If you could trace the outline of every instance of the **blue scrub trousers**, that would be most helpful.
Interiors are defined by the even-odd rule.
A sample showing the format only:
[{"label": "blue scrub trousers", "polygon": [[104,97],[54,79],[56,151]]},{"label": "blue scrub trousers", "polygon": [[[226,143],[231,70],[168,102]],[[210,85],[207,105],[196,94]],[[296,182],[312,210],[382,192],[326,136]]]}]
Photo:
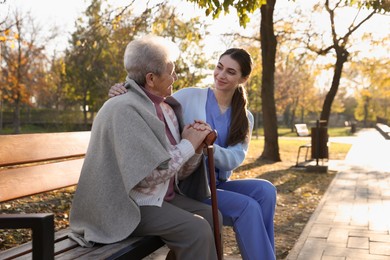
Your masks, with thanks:
[{"label": "blue scrub trousers", "polygon": [[[274,216],[276,205],[276,189],[274,185],[267,180],[255,179],[243,179],[241,180],[229,180],[225,182],[221,182],[217,184],[217,193],[218,207],[223,216],[223,224],[229,226],[233,226],[240,251],[243,260],[275,260],[274,231]],[[211,204],[211,198],[204,202]]]}]

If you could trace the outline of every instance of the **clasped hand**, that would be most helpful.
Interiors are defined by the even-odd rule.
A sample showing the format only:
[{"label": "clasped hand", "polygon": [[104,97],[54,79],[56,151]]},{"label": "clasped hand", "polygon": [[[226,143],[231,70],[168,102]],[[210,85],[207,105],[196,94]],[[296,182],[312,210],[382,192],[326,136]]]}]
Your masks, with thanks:
[{"label": "clasped hand", "polygon": [[196,153],[198,154],[202,153],[202,151],[205,145],[203,142],[206,137],[212,130],[210,126],[205,122],[201,120],[195,120],[194,123],[185,126],[182,133],[182,138],[190,141],[194,148]]}]

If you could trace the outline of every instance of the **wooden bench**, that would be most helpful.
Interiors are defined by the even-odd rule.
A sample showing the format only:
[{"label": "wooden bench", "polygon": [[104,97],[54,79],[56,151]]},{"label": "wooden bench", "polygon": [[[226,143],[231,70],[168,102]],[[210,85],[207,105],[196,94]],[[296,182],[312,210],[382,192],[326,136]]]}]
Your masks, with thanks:
[{"label": "wooden bench", "polygon": [[[309,137],[310,135],[310,133],[308,129],[307,124],[301,123],[300,124],[296,124],[294,125],[296,132],[299,137]],[[310,161],[308,159],[308,155],[309,151],[311,148],[311,143],[306,143],[306,144],[299,146],[298,151],[296,165],[296,167],[300,166],[299,162],[300,160],[300,154],[302,149],[305,149],[305,158],[304,162]]]},{"label": "wooden bench", "polygon": [[[16,199],[76,185],[78,181],[85,153],[87,149],[90,137],[90,132],[68,132],[66,133],[26,134],[16,135],[0,135],[0,203],[9,202]],[[16,259],[14,258],[41,260],[52,259],[141,259],[165,245],[159,237],[130,237],[117,243],[106,245],[99,244],[91,248],[83,248],[68,237],[69,229],[64,229],[54,233],[54,213],[36,213],[26,214],[0,214],[0,229],[32,229],[32,241],[16,247],[0,252],[0,259]]]},{"label": "wooden bench", "polygon": [[299,137],[306,137],[310,136],[310,134],[309,130],[307,126],[307,124],[301,123],[300,124],[296,124],[294,125],[296,132]]}]

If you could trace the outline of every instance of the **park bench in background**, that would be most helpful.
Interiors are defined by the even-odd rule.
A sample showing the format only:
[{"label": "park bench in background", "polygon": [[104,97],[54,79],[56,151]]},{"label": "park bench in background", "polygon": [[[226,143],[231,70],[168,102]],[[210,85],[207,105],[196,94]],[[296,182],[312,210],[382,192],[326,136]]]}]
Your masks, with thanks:
[{"label": "park bench in background", "polygon": [[[309,137],[310,135],[310,133],[308,129],[307,124],[302,123],[300,124],[295,124],[294,126],[296,130],[297,135],[300,137]],[[300,146],[299,145],[297,159],[296,163],[296,167],[300,166],[299,165],[300,154],[302,149],[305,149],[305,158],[304,162],[307,162],[308,160],[308,153],[311,148],[311,144],[310,142]]]},{"label": "park bench in background", "polygon": [[387,125],[383,123],[377,123],[375,127],[382,135],[385,139],[390,139],[390,126]]},{"label": "park bench in background", "polygon": [[[312,127],[310,133],[307,128],[306,124],[300,124],[296,125],[297,133],[299,136],[305,135],[310,136],[310,142],[303,145],[299,146],[296,164],[296,167],[305,167],[309,171],[323,172],[327,172],[328,168],[324,163],[324,160],[329,160],[329,148],[328,150],[329,142],[328,143],[329,137],[326,124],[323,123],[327,121],[317,120],[315,127]],[[304,163],[299,163],[299,159],[301,149],[306,149],[305,159]],[[309,148],[311,151],[311,155],[310,160],[307,159]],[[315,165],[311,165],[308,161],[312,161],[313,160],[317,161]],[[322,165],[319,165],[319,160],[322,160]],[[298,128],[302,132],[298,133]]]},{"label": "park bench in background", "polygon": [[301,123],[299,124],[295,124],[294,126],[296,130],[297,135],[300,137],[306,137],[310,136],[310,133],[308,129],[307,124]]},{"label": "park bench in background", "polygon": [[[4,202],[67,187],[77,185],[83,161],[89,142],[90,132],[68,132],[66,133],[26,134],[16,135],[0,135],[0,202]],[[141,259],[165,245],[159,237],[131,237],[120,242],[108,245],[97,245],[91,248],[83,248],[68,237],[69,229],[54,232],[54,213],[37,213],[27,214],[0,214],[0,229],[16,229],[25,228],[32,229],[32,242],[28,243],[0,252],[0,259],[11,259],[18,258],[39,260],[54,259]]]}]

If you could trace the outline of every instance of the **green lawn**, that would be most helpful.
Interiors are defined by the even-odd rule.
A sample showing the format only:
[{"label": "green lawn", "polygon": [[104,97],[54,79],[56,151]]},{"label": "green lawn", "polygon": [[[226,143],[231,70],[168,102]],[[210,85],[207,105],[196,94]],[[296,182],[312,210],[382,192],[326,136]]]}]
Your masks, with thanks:
[{"label": "green lawn", "polygon": [[[330,137],[343,136],[351,136],[350,128],[348,127],[331,127],[333,128],[328,128],[328,133]],[[278,127],[278,132],[279,136],[294,137],[298,136],[297,135],[295,131],[291,131],[291,128],[281,127],[279,129]],[[264,134],[264,130],[263,128],[259,128],[253,132],[253,136],[256,136],[256,134],[260,136],[263,136]]]},{"label": "green lawn", "polygon": [[[295,163],[298,150],[298,147],[307,143],[311,141],[306,138],[302,139],[303,138],[279,138],[278,142],[279,144],[279,148],[280,154],[282,161],[291,162]],[[344,159],[349,150],[351,146],[350,144],[340,143],[331,143],[329,146],[329,159],[336,160]],[[249,149],[247,158],[253,158],[257,159],[260,156],[264,146],[264,139],[260,137],[258,139],[252,138]]]}]

